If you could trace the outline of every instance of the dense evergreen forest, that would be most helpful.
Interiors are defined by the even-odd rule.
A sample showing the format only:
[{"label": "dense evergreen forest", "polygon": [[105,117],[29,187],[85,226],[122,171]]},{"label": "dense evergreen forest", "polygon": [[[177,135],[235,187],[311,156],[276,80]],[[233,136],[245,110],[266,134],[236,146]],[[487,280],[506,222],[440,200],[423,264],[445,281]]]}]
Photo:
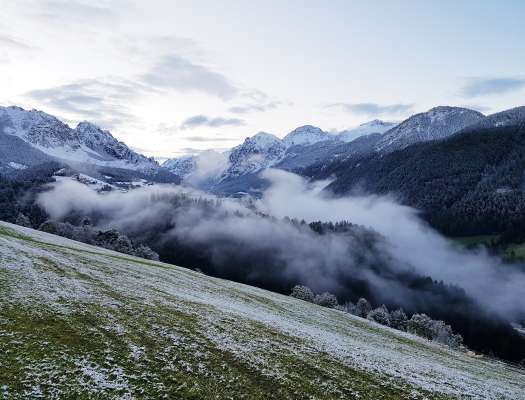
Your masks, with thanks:
[{"label": "dense evergreen forest", "polygon": [[35,202],[37,195],[46,189],[45,185],[55,181],[52,174],[63,166],[55,162],[49,162],[21,170],[7,176],[0,174],[0,220],[1,220],[25,226],[38,228],[47,218],[47,214]]},{"label": "dense evergreen forest", "polygon": [[395,194],[402,203],[422,210],[422,217],[440,231],[449,236],[465,236],[497,233],[509,238],[522,235],[525,218],[525,125],[512,127],[481,129],[456,135],[446,140],[416,144],[402,150],[381,156],[375,155],[351,159],[341,162],[335,162],[326,166],[314,166],[305,171],[305,175],[316,179],[332,177],[337,178],[328,188],[338,195],[354,191],[378,194]]}]

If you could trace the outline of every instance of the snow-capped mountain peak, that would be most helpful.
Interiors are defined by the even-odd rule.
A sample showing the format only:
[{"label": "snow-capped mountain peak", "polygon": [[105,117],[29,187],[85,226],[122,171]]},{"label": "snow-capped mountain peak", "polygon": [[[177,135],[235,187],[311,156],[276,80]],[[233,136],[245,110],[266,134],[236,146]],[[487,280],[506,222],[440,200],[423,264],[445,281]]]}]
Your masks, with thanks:
[{"label": "snow-capped mountain peak", "polygon": [[117,142],[117,140],[111,135],[109,131],[103,130],[96,125],[89,122],[85,121],[79,123],[74,130],[76,133],[80,141],[85,144],[90,148],[106,144]]},{"label": "snow-capped mountain peak", "polygon": [[299,127],[294,130],[286,135],[283,139],[283,143],[288,147],[296,145],[308,145],[327,140],[332,140],[333,136],[324,131],[317,127],[310,125],[305,125],[300,127]]},{"label": "snow-capped mountain peak", "polygon": [[80,122],[75,129],[77,133],[80,142],[88,148],[98,154],[102,154],[108,156],[112,159],[122,160],[133,165],[139,166],[142,168],[151,168],[159,165],[157,163],[153,158],[148,158],[130,149],[126,144],[115,139],[109,131],[103,130],[97,126],[89,122]]},{"label": "snow-capped mountain peak", "polygon": [[32,145],[40,148],[49,149],[57,146],[72,145],[75,143],[75,137],[71,133],[71,128],[54,117],[41,111],[33,110],[28,111],[16,106],[0,107],[0,124],[4,133],[15,135],[28,142]]},{"label": "snow-capped mountain peak", "polygon": [[87,136],[88,135],[96,135],[102,133],[106,135],[107,136],[113,136],[107,130],[103,130],[98,126],[90,122],[86,121],[83,121],[78,123],[75,129],[78,133],[81,133]]},{"label": "snow-capped mountain peak", "polygon": [[0,107],[0,133],[16,136],[35,148],[53,158],[65,161],[92,164],[102,166],[139,170],[149,172],[159,167],[157,162],[133,151],[128,146],[114,138],[108,131],[103,130],[88,122],[80,122],[74,130],[55,117],[41,111],[33,110],[28,111],[16,106]]},{"label": "snow-capped mountain peak", "polygon": [[398,125],[386,132],[383,137],[375,146],[376,151],[381,152],[389,152],[401,149],[418,142],[442,139],[451,135],[485,118],[480,112],[464,108],[447,106],[439,106],[433,108],[426,112],[415,114]]},{"label": "snow-capped mountain peak", "polygon": [[221,180],[232,177],[243,175],[249,173],[254,173],[262,169],[273,166],[283,158],[285,154],[287,146],[277,137],[271,134],[263,132],[259,133],[251,137],[246,138],[242,144],[233,148],[229,156],[229,167],[222,175]]},{"label": "snow-capped mountain peak", "polygon": [[281,143],[281,140],[276,136],[266,132],[261,131],[253,136],[245,139],[245,144],[249,143],[253,143],[253,145],[261,149],[268,148],[277,144]]},{"label": "snow-capped mountain peak", "polygon": [[369,135],[377,133],[383,133],[391,129],[396,126],[399,122],[392,122],[377,119],[364,123],[354,128],[345,130],[339,133],[336,137],[340,140],[345,142],[349,142],[355,139],[360,136]]},{"label": "snow-capped mountain peak", "polygon": [[391,126],[392,124],[396,124],[393,122],[383,121],[378,119],[375,119],[361,124],[360,123],[360,127],[376,127]]},{"label": "snow-capped mountain peak", "polygon": [[176,158],[168,159],[161,165],[166,168],[178,176],[183,179],[194,171],[196,167],[196,156],[190,155],[192,156],[184,156]]}]

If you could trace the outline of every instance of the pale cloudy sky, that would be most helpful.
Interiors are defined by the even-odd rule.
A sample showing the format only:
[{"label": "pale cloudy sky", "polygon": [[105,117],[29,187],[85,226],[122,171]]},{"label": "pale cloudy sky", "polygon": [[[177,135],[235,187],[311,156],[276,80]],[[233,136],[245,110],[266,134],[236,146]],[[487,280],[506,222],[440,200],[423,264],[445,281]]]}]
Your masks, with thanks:
[{"label": "pale cloudy sky", "polygon": [[327,130],[341,130],[375,118],[398,120],[437,105],[470,106],[488,114],[525,103],[525,1],[439,1],[377,0],[373,1],[217,0],[143,0],[0,0],[0,105],[17,105],[44,110],[73,125],[82,120],[95,122],[140,152],[159,157],[168,157],[209,148],[228,148],[261,130],[281,136],[300,125],[312,124]]}]

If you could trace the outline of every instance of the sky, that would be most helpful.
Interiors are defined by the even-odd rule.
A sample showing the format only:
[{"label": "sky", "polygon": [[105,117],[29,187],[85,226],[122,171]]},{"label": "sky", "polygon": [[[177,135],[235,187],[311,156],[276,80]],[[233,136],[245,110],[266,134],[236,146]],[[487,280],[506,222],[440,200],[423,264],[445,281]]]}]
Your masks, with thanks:
[{"label": "sky", "polygon": [[374,119],[398,121],[438,105],[468,106],[487,114],[525,104],[525,1],[492,1],[330,0],[252,0],[190,0],[1,0],[0,29],[0,104],[43,110],[74,126],[84,120],[96,123],[136,150],[159,159],[197,153],[205,149],[227,149],[262,130],[282,137],[298,126],[311,124],[328,131],[340,131]]}]

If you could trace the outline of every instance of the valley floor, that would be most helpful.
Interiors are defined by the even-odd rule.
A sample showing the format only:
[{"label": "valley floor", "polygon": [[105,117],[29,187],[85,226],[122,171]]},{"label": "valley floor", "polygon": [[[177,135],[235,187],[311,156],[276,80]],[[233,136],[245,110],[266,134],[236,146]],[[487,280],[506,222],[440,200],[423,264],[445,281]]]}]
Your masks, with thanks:
[{"label": "valley floor", "polygon": [[0,223],[0,399],[38,398],[83,399],[149,399],[160,398],[183,399],[444,399],[453,398],[492,399],[525,399],[525,371],[509,365],[462,352],[337,311],[259,289],[211,277],[179,267],[132,257],[5,223]]}]

